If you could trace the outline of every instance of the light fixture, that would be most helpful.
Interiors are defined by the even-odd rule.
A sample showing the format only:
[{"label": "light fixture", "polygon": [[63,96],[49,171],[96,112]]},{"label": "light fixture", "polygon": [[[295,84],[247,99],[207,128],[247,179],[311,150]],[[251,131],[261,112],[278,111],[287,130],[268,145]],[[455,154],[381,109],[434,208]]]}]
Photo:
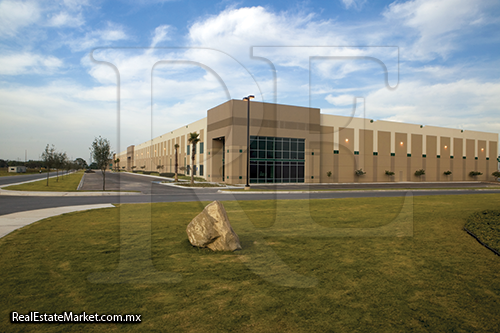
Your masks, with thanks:
[{"label": "light fixture", "polygon": [[400,142],[401,147],[403,144],[403,142]]},{"label": "light fixture", "polygon": [[484,148],[481,148],[481,151],[484,151]]},{"label": "light fixture", "polygon": [[349,142],[349,139],[346,138],[345,141],[346,143]]},{"label": "light fixture", "polygon": [[444,148],[445,149],[449,148],[445,145]]},{"label": "light fixture", "polygon": [[250,145],[249,141],[250,135],[249,131],[250,125],[250,100],[255,98],[255,96],[253,95],[247,95],[249,96],[243,98],[244,101],[247,101],[247,151],[246,180],[245,190],[249,190],[250,189],[249,180],[249,175],[250,155]]}]

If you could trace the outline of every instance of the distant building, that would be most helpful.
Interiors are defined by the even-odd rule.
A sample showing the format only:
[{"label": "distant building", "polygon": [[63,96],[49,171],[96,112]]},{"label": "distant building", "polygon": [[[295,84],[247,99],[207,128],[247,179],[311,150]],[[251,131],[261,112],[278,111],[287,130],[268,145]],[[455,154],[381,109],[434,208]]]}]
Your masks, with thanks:
[{"label": "distant building", "polygon": [[[450,181],[494,181],[491,173],[497,170],[498,134],[483,132],[332,115],[320,113],[320,109],[258,102],[250,102],[250,183],[316,183]],[[179,144],[178,155],[179,167],[185,167],[190,174],[191,152],[188,140],[190,131],[200,133],[200,141],[196,148],[195,175],[216,182],[226,182],[232,184],[246,184],[247,148],[247,101],[230,100],[207,111],[207,117],[159,136],[146,142],[131,146],[117,155],[129,171],[135,166],[135,170],[156,171],[156,165],[164,165],[163,172],[174,172],[175,156],[175,144]],[[425,175],[417,176],[415,171],[425,169]],[[473,170],[483,174],[474,177],[470,175]]]},{"label": "distant building", "polygon": [[19,173],[25,173],[26,171],[26,167],[24,166],[10,166],[8,172]]}]

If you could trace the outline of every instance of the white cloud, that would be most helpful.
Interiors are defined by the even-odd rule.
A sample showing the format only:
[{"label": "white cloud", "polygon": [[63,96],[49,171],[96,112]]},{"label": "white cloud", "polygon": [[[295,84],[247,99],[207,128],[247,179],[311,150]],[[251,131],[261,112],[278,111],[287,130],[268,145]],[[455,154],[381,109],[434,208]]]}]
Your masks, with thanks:
[{"label": "white cloud", "polygon": [[100,37],[100,39],[104,40],[105,41],[114,41],[123,40],[128,38],[122,26],[116,24],[110,23],[108,23],[108,27],[105,29],[96,31],[96,35]]},{"label": "white cloud", "polygon": [[500,133],[500,121],[498,117],[500,113],[500,106],[498,102],[498,97],[500,93],[500,82],[480,82],[474,79],[464,79],[449,83],[428,84],[419,81],[407,82],[402,83],[394,92],[386,89],[380,89],[369,94],[366,99],[366,110],[371,118],[457,128],[464,128],[472,130],[495,132]]},{"label": "white cloud", "polygon": [[52,56],[43,56],[26,52],[25,53],[4,55],[0,56],[0,75],[11,75],[34,74],[51,74],[63,65],[61,60]]},{"label": "white cloud", "polygon": [[66,44],[68,44],[73,51],[89,50],[95,47],[106,46],[110,46],[110,42],[112,42],[129,39],[129,36],[125,32],[124,26],[110,22],[108,22],[106,27],[103,29],[94,30],[85,34],[85,36],[80,38],[66,37]]},{"label": "white cloud", "polygon": [[49,26],[56,27],[68,26],[69,27],[78,27],[84,24],[85,22],[81,14],[73,15],[70,14],[66,12],[61,12],[59,13],[54,15],[49,19],[48,24]]},{"label": "white cloud", "polygon": [[366,4],[366,0],[341,0],[341,1],[347,9],[353,8],[354,9],[361,9],[364,4],[365,2]]},{"label": "white cloud", "polygon": [[170,39],[168,35],[168,33],[171,28],[170,26],[166,25],[161,25],[156,28],[154,32],[151,44],[151,47],[155,47],[158,43],[162,42],[162,41]]},{"label": "white cloud", "polygon": [[335,106],[349,106],[353,104],[353,101],[355,97],[352,95],[345,95],[333,96],[330,94],[325,97],[326,101]]},{"label": "white cloud", "polygon": [[449,0],[414,0],[405,2],[395,2],[391,4],[383,14],[387,18],[389,23],[394,25],[394,28],[401,28],[406,40],[411,40],[404,55],[410,59],[422,59],[427,60],[431,59],[437,55],[445,57],[458,47],[459,38],[468,30],[480,25],[485,14],[485,9],[490,1]]},{"label": "white cloud", "polygon": [[193,24],[189,30],[189,40],[193,46],[209,47],[224,51],[238,58],[249,57],[250,51],[250,46],[290,46],[294,45],[299,46],[309,45],[313,46],[336,45],[348,45],[343,35],[338,33],[339,28],[331,21],[315,21],[312,14],[304,14],[294,15],[287,13],[275,14],[262,7],[253,7],[249,8],[227,9],[216,16],[212,16]]},{"label": "white cloud", "polygon": [[40,17],[40,11],[37,2],[8,1],[2,1],[0,4],[0,35],[11,36],[15,36],[19,29],[30,25],[38,21]]}]

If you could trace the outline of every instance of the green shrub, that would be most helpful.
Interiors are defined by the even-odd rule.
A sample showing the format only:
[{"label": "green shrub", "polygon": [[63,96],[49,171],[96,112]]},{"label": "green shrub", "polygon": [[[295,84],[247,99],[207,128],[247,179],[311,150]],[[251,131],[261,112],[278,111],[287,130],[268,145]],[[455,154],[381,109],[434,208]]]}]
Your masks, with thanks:
[{"label": "green shrub", "polygon": [[447,176],[452,174],[452,172],[448,170],[449,171],[445,171],[444,174],[444,175],[448,175]]},{"label": "green shrub", "polygon": [[471,171],[469,174],[470,177],[474,177],[480,175],[482,175],[482,172],[476,171]]},{"label": "green shrub", "polygon": [[425,171],[424,169],[420,169],[420,170],[415,171],[415,176],[420,177],[423,175],[425,175]]},{"label": "green shrub", "polygon": [[361,176],[367,173],[365,172],[361,169],[357,169],[359,170],[355,170],[356,177],[357,176]]},{"label": "green shrub", "polygon": [[[165,177],[171,178],[175,177],[175,173],[171,172],[168,172],[164,173],[160,173],[160,176]],[[178,176],[185,176],[184,174],[178,173]]]},{"label": "green shrub", "polygon": [[389,176],[393,176],[395,173],[392,171],[387,170],[386,169],[385,174]]}]

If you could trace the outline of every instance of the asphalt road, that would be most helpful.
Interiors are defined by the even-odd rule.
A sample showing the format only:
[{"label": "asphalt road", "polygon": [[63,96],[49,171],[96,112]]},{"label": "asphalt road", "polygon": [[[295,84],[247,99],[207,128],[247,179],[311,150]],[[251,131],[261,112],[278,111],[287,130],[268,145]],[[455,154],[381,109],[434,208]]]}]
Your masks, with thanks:
[{"label": "asphalt road", "polygon": [[[235,193],[227,194],[217,193],[218,188],[195,189],[185,188],[177,188],[156,183],[165,178],[155,177],[148,177],[126,173],[106,173],[106,190],[115,190],[119,189],[127,191],[142,191],[136,195],[118,196],[98,196],[68,197],[0,196],[0,215],[8,214],[16,212],[55,207],[104,203],[119,204],[134,203],[176,202],[209,201],[218,200],[222,201],[235,200],[244,200],[317,199],[356,198],[369,197],[394,197],[405,196],[408,191],[391,191],[343,192],[298,193],[271,193],[267,194],[246,192],[239,194]],[[454,195],[488,193],[495,193],[500,194],[500,190],[479,191],[475,190],[456,190],[452,191],[436,190],[411,191],[414,196],[431,195]],[[102,190],[102,175],[97,171],[95,174],[86,174],[83,188]],[[489,184],[472,183],[476,186],[485,187]],[[405,188],[410,184],[396,184]]]}]

